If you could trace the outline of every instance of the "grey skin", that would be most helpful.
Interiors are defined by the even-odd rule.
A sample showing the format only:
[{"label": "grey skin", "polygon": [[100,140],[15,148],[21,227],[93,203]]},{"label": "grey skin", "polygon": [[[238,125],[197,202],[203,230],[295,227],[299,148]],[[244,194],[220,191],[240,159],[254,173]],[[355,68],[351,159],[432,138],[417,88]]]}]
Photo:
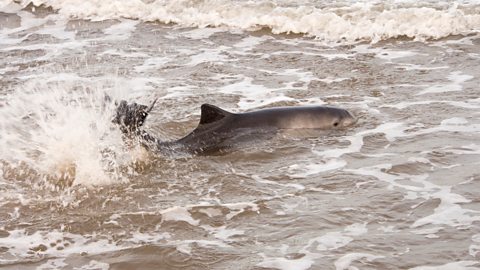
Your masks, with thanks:
[{"label": "grey skin", "polygon": [[164,142],[139,129],[152,109],[155,102],[149,107],[134,103],[129,105],[123,100],[117,109],[117,113],[113,122],[120,125],[122,132],[130,138],[138,138],[145,147],[161,152],[169,152],[179,150],[200,154],[216,151],[233,146],[235,142],[258,138],[273,134],[282,129],[319,129],[326,130],[347,128],[357,121],[348,111],[340,108],[321,106],[282,107],[257,110],[243,113],[232,113],[210,104],[202,104],[200,122],[194,130],[184,137],[177,140]]}]

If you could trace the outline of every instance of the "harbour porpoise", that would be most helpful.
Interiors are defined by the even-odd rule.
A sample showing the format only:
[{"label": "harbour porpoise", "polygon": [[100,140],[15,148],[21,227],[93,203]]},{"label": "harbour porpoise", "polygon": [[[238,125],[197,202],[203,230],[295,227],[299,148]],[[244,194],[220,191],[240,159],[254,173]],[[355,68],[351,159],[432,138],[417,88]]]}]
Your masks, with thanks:
[{"label": "harbour porpoise", "polygon": [[162,141],[140,129],[155,104],[156,99],[151,106],[142,105],[135,103],[129,104],[122,100],[117,108],[113,122],[119,125],[123,133],[131,138],[138,138],[144,146],[151,150],[162,152],[178,149],[197,154],[219,149],[234,144],[233,140],[241,135],[245,138],[255,137],[254,135],[274,133],[279,130],[284,129],[342,129],[354,124],[356,120],[351,113],[344,109],[327,106],[300,106],[268,108],[241,113],[233,113],[209,104],[201,104],[201,114],[198,126],[185,137],[172,141]]}]

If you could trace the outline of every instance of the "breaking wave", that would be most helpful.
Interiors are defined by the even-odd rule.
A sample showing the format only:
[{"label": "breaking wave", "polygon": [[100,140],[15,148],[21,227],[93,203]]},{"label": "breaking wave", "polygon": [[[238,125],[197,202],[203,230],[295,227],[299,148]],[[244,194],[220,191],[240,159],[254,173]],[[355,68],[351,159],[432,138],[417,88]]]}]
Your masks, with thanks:
[{"label": "breaking wave", "polygon": [[478,32],[480,28],[480,3],[462,1],[458,2],[406,1],[311,1],[290,2],[266,1],[202,0],[185,0],[177,1],[155,0],[121,0],[107,1],[85,0],[23,0],[11,2],[13,0],[1,0],[0,6],[18,5],[25,8],[29,5],[51,7],[61,15],[71,18],[98,20],[125,18],[151,22],[172,23],[187,27],[223,27],[253,31],[266,28],[275,34],[284,33],[294,33],[303,34],[331,42],[379,41],[392,38],[405,37],[420,41],[443,38],[452,35],[465,35]]}]

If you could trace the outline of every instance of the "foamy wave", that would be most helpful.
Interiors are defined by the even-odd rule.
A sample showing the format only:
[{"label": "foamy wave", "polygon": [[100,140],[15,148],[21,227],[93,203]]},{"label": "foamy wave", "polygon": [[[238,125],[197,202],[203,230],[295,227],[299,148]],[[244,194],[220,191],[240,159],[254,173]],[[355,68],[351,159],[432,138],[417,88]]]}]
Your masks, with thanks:
[{"label": "foamy wave", "polygon": [[376,2],[359,2],[351,4],[317,7],[312,3],[308,3],[297,6],[283,6],[275,2],[267,1],[258,1],[208,0],[194,1],[190,0],[176,1],[154,0],[149,1],[131,0],[100,1],[92,0],[20,0],[20,5],[25,6],[32,3],[36,6],[44,5],[51,7],[67,17],[99,20],[125,18],[136,19],[144,21],[159,21],[165,23],[175,23],[183,26],[204,27],[217,27],[221,26],[238,29],[253,30],[268,28],[274,33],[299,33],[314,36],[320,39],[333,42],[342,41],[350,42],[366,40],[374,42],[391,38],[402,37],[408,37],[416,40],[437,39],[451,35],[467,34],[480,31],[480,5],[476,4],[465,5],[454,3],[447,7],[445,3],[436,4],[427,1],[422,7],[422,2],[405,2],[401,4]]}]

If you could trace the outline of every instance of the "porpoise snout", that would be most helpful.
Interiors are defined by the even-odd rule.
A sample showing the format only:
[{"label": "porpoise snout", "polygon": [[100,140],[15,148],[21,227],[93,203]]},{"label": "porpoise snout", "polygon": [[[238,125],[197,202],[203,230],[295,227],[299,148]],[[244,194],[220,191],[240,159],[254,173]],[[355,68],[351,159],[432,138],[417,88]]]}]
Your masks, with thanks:
[{"label": "porpoise snout", "polygon": [[342,123],[341,126],[344,127],[348,127],[354,125],[357,121],[358,119],[351,114],[350,112],[345,110],[342,116],[341,123]]}]

